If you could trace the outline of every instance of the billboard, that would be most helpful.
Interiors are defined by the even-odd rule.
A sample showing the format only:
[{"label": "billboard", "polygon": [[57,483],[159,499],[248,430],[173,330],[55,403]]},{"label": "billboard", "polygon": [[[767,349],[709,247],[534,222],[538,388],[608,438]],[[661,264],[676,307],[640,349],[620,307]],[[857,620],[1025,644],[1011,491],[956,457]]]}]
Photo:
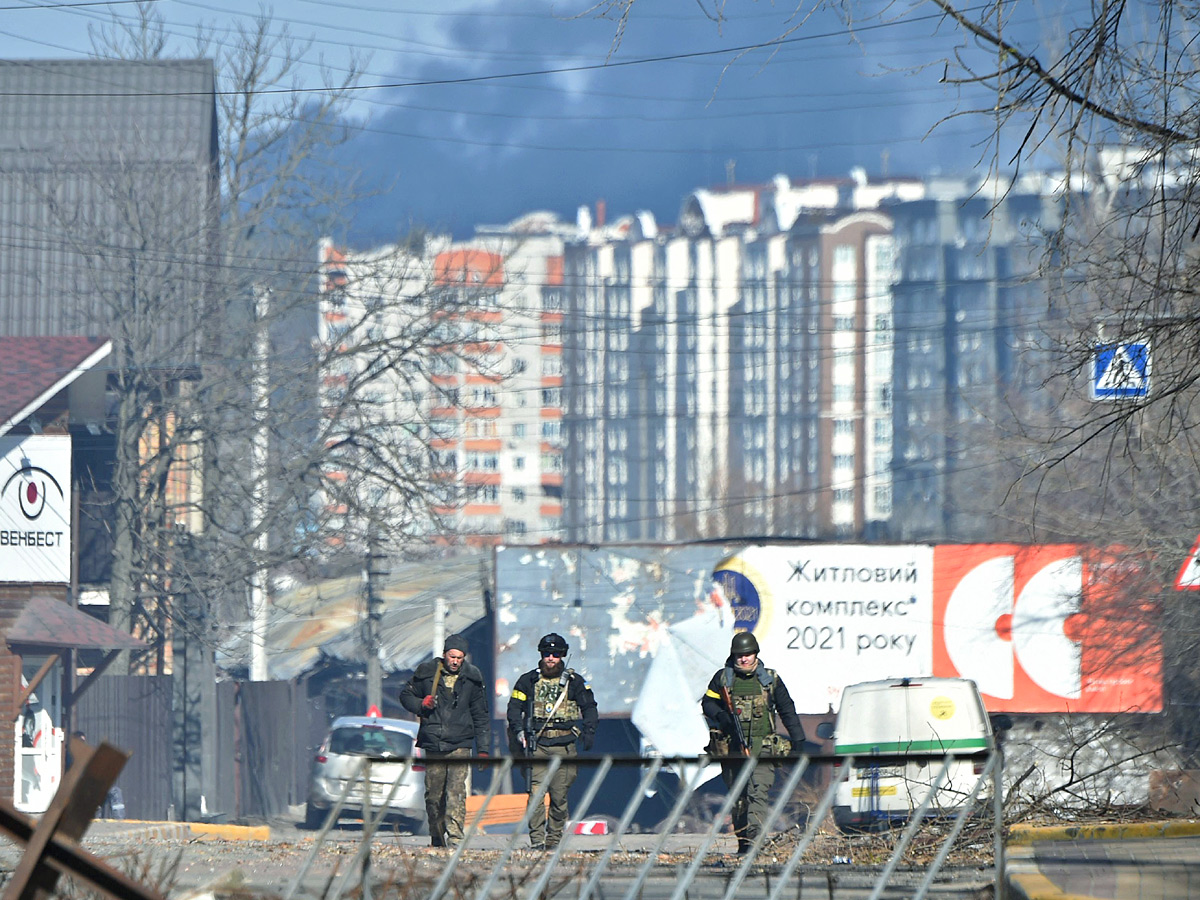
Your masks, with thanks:
[{"label": "billboard", "polygon": [[40,583],[69,583],[71,570],[71,438],[66,435],[33,435],[0,438],[0,579],[9,582]]},{"label": "billboard", "polygon": [[1140,598],[1153,593],[1138,565],[1115,554],[1072,545],[892,545],[783,543],[771,544],[624,545],[607,547],[499,547],[496,557],[497,698],[506,701],[510,683],[536,663],[538,636],[556,630],[572,645],[570,665],[589,679],[603,715],[638,715],[698,699],[712,673],[724,663],[733,632],[742,629],[756,634],[764,663],[780,672],[800,712],[818,713],[837,708],[844,685],[887,677],[957,676],[975,679],[990,710],[1018,712],[1152,712],[1161,710],[1161,641],[1154,608]]},{"label": "billboard", "polygon": [[760,658],[782,675],[799,711],[818,713],[838,706],[842,688],[847,684],[907,674],[931,674],[932,547],[919,545],[872,545],[812,544],[791,546],[769,545],[747,547],[715,563],[713,581],[723,598],[735,609],[736,629],[752,631],[760,643]]},{"label": "billboard", "polygon": [[1156,607],[1142,598],[1157,591],[1135,560],[1114,552],[1074,545],[942,545],[934,548],[933,674],[975,679],[989,709],[1018,712],[1156,712],[1162,710],[1162,642]]}]

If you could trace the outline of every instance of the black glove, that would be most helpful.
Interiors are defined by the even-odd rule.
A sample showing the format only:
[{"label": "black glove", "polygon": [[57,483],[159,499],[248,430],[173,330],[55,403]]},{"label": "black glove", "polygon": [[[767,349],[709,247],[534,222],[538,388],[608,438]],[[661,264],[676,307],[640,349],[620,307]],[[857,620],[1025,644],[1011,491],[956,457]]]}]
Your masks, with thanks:
[{"label": "black glove", "polygon": [[733,740],[736,735],[736,727],[734,718],[728,711],[722,710],[716,714],[716,722],[718,727],[728,736]]},{"label": "black glove", "polygon": [[594,733],[585,732],[580,735],[578,740],[580,749],[586,752],[592,749],[594,742]]}]

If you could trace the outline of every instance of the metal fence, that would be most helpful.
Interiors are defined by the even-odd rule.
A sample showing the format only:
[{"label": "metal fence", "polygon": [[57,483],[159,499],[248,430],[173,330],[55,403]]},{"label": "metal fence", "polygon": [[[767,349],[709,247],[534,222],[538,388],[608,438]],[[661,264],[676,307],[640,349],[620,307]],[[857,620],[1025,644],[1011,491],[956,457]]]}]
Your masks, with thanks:
[{"label": "metal fence", "polygon": [[103,676],[78,700],[75,723],[91,743],[107,741],[132,753],[117,783],[124,801],[124,817],[161,821],[186,808],[177,783],[183,757],[199,753],[199,746],[183,746],[181,737],[211,730],[213,751],[201,763],[208,768],[205,808],[207,815],[228,819],[276,816],[305,800],[313,750],[320,742],[329,723],[322,700],[307,697],[303,686],[292,682],[223,682],[216,685],[215,702],[207,713],[198,708],[189,713],[194,719],[181,730],[173,712],[174,676]]},{"label": "metal fence", "polygon": [[[465,835],[427,888],[406,895],[421,900],[504,897],[514,900],[534,900],[562,891],[564,871],[574,883],[566,893],[574,900],[621,896],[621,900],[638,900],[645,896],[674,900],[701,896],[732,900],[739,894],[771,900],[801,896],[802,861],[818,833],[825,827],[842,788],[869,793],[878,782],[878,769],[917,760],[931,776],[910,786],[914,804],[899,825],[892,819],[890,856],[870,869],[870,882],[855,887],[855,897],[907,896],[920,900],[929,894],[970,817],[986,819],[994,836],[994,897],[1003,900],[1002,757],[998,751],[982,756],[920,754],[907,757],[802,757],[780,765],[767,816],[748,851],[738,854],[730,870],[728,819],[737,798],[757,766],[779,763],[755,758],[680,758],[604,757],[537,760],[547,768],[541,784],[546,786],[561,765],[579,766],[582,796],[574,805],[562,839],[552,850],[524,853],[531,810],[544,801],[544,787],[531,795],[522,815],[497,842],[489,834],[487,855],[472,852],[482,848],[481,826],[498,791],[525,760],[508,758],[459,760],[450,763],[492,767],[490,787],[468,817]],[[371,847],[388,812],[387,802],[372,804],[369,785],[372,759],[365,759],[346,787],[283,898],[295,898],[344,803],[364,801],[362,838],[355,857],[328,886],[324,899],[335,900],[350,893],[372,896]],[[685,813],[714,762],[725,762],[736,774],[707,825],[682,854],[664,855]],[[593,837],[579,838],[574,826],[584,821],[614,768],[640,768],[642,777],[601,847]],[[630,865],[629,829],[659,775],[669,766],[680,773],[680,788],[668,814],[651,835],[638,835],[637,859]],[[765,850],[788,806],[797,804],[796,792],[812,766],[830,766],[834,774],[819,794],[806,796],[803,828],[785,854]],[[900,865],[918,832],[936,815],[941,845],[927,863]],[[946,780],[955,762],[972,759],[976,772],[969,785],[959,785],[954,803],[945,805]],[[660,871],[664,857],[676,860],[665,885]],[[413,760],[408,760],[391,788],[393,793],[407,776]],[[713,881],[712,865],[718,857],[723,873]],[[834,897],[834,880],[827,879],[828,895]],[[589,853],[574,853],[586,839]],[[520,878],[514,881],[514,865],[519,862]],[[991,803],[981,800],[990,785]]]},{"label": "metal fence", "polygon": [[166,819],[172,803],[172,733],[172,676],[104,676],[80,697],[75,708],[74,724],[94,746],[106,741],[129,752],[130,756],[116,783],[122,794],[124,816],[128,818],[154,820]]}]

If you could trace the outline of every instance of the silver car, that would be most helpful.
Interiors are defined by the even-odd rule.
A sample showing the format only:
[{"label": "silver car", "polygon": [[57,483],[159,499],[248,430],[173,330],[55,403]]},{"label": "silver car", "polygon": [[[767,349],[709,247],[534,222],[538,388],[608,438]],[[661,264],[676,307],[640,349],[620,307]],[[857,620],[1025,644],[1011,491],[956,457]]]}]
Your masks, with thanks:
[{"label": "silver car", "polygon": [[[353,716],[336,718],[315,756],[306,807],[305,826],[313,830],[325,823],[333,807],[346,790],[349,781],[355,781],[339,814],[362,818],[364,806],[364,781],[355,775],[360,766],[369,771],[370,785],[369,801],[373,815],[377,815],[396,781],[401,779],[388,804],[388,816],[400,819],[412,833],[425,833],[426,826],[424,768],[420,761],[424,751],[415,746],[418,723],[398,719]],[[413,765],[405,772],[405,763],[411,756]]]}]

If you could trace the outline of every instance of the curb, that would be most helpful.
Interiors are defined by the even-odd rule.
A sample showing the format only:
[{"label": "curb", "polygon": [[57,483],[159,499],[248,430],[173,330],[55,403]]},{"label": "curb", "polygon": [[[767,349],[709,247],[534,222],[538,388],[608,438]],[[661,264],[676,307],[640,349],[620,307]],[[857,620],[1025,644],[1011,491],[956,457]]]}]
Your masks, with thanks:
[{"label": "curb", "polygon": [[226,840],[266,841],[270,839],[270,827],[265,825],[257,826],[243,826],[227,824],[207,823],[186,823],[192,835],[200,837],[208,837]]},{"label": "curb", "polygon": [[[1005,879],[1010,894],[1020,900],[1098,900],[1090,895],[1069,894],[1064,892],[1038,869],[1032,846],[1017,846],[1006,852],[1008,868]],[[1014,867],[1020,868],[1022,871],[1013,871]]]},{"label": "curb", "polygon": [[1065,826],[1014,825],[1010,828],[1006,844],[1017,846],[1027,846],[1039,841],[1089,840],[1108,840],[1162,838],[1200,835],[1200,820],[1169,820],[1159,822]]},{"label": "curb", "polygon": [[225,840],[265,841],[270,840],[270,827],[265,825],[259,826],[246,826],[227,824],[188,822],[165,822],[134,820],[105,820],[110,823],[103,831],[89,832],[89,836],[119,836],[127,838],[132,834],[140,838],[157,839],[176,839],[203,838]]},{"label": "curb", "polygon": [[1200,835],[1200,820],[1180,820],[1142,823],[1054,826],[1013,825],[1006,841],[1007,871],[1005,881],[1014,896],[1023,900],[1098,900],[1094,896],[1067,893],[1039,871],[1034,844],[1038,842],[1094,840],[1148,839],[1193,836]]}]

